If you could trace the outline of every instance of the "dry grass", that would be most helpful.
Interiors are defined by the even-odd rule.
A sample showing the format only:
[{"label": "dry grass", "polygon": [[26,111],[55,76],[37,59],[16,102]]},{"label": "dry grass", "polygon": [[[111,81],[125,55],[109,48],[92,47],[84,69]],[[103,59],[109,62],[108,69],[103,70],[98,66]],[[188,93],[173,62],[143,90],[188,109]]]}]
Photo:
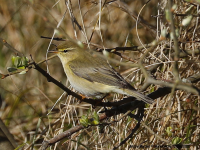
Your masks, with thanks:
[{"label": "dry grass", "polygon": [[[108,3],[102,2],[101,7],[99,1],[81,1],[79,6],[79,1],[73,1],[69,4],[70,10],[81,26],[83,30],[79,30],[76,24],[72,25],[71,17],[68,9],[64,1],[56,1],[50,0],[46,1],[34,0],[15,1],[1,0],[0,7],[0,37],[4,39],[11,45],[30,59],[29,54],[37,62],[45,59],[46,51],[50,41],[39,37],[44,36],[52,37],[57,25],[61,21],[60,27],[56,31],[55,37],[65,38],[70,37],[85,42],[91,39],[91,42],[106,48],[112,48],[120,46],[141,46],[140,40],[143,44],[148,44],[155,40],[161,38],[160,32],[164,32],[164,27],[168,33],[172,30],[164,14],[167,7],[163,0],[158,7],[158,1],[150,1],[146,6],[144,1],[115,1]],[[95,111],[99,112],[104,109],[102,107],[92,108],[90,104],[80,102],[72,96],[64,95],[51,114],[47,116],[47,114],[58,98],[62,95],[63,91],[55,85],[49,82],[40,73],[33,69],[24,75],[13,75],[1,80],[0,85],[0,93],[3,100],[0,113],[2,119],[14,136],[19,145],[24,145],[22,149],[39,149],[43,140],[47,140],[78,124],[79,118],[83,115],[90,115]],[[127,142],[118,149],[135,149],[133,145],[168,145],[173,143],[174,139],[182,140],[181,144],[190,144],[190,149],[199,149],[200,141],[199,96],[189,91],[180,90],[174,91],[172,90],[171,94],[158,98],[155,103],[146,107],[143,122],[140,127]],[[98,126],[92,126],[80,131],[52,146],[55,149],[111,149],[116,146],[129,135],[138,122],[134,119],[126,116],[117,122],[107,125],[102,129]],[[189,50],[192,54],[178,59],[179,78],[183,79],[199,73],[200,69],[199,64],[199,54],[193,54],[194,50],[199,48],[199,18],[194,16],[188,26],[181,26],[182,21],[187,16],[179,16],[176,14],[192,14],[196,15],[199,10],[197,5],[181,1],[175,1],[177,7],[174,12],[174,21],[176,29],[179,29],[178,42],[180,51]],[[158,63],[162,64],[152,74],[155,79],[168,82],[176,81],[172,53],[174,53],[174,42],[168,38],[162,38],[157,47],[145,59],[143,63],[148,68]],[[136,89],[140,89],[144,83],[144,75],[140,69],[128,66],[119,66],[119,64],[112,64],[128,81],[134,84]],[[59,58],[54,58],[48,62],[49,70],[52,76],[71,88],[64,73]],[[0,73],[7,74],[6,68],[11,66],[11,57],[15,54],[2,44],[0,44]],[[148,25],[144,26],[138,22],[136,31],[136,22],[133,18],[135,12],[137,14],[141,11],[140,15],[147,23],[156,27],[157,31],[153,30],[158,36],[154,35],[151,31],[147,29]],[[133,59],[136,64],[147,49],[143,48],[139,52],[125,51],[121,53]],[[145,90],[149,93],[157,90],[161,85],[153,84]],[[133,63],[111,53],[111,57],[124,62],[128,64]],[[105,100],[118,100],[123,97],[120,95],[114,94]],[[108,122],[119,119],[123,114],[103,120]],[[199,89],[199,81],[192,84]],[[46,70],[46,63],[39,65]],[[159,138],[160,137],[168,141],[169,143]],[[52,43],[59,43],[57,40]]]}]

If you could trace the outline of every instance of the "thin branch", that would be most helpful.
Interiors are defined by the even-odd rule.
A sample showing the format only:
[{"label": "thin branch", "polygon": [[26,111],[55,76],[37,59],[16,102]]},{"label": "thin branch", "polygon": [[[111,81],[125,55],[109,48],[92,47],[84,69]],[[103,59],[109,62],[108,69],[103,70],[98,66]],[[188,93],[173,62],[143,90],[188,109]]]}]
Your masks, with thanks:
[{"label": "thin branch", "polygon": [[[191,84],[187,83],[177,83],[176,89],[178,90],[182,90],[192,93],[196,95],[200,95],[200,90],[196,87]],[[151,83],[152,84],[164,86],[168,87],[173,88],[175,83],[172,83],[160,81],[150,78],[148,78],[147,82]]]},{"label": "thin branch", "polygon": [[175,52],[174,55],[174,63],[173,72],[177,83],[180,79],[179,76],[178,66],[179,54],[180,53],[179,51],[179,47],[177,38],[175,30],[175,25],[172,13],[173,13],[171,9],[172,7],[172,0],[169,0],[168,3],[169,14],[170,24],[171,34],[173,35],[174,47]]},{"label": "thin branch", "polygon": [[[28,72],[31,68],[32,70],[32,64],[34,63],[29,63],[29,64],[26,68],[22,70],[23,69],[19,70],[18,70],[14,72],[12,72],[8,74],[0,74],[1,75],[1,79],[3,79],[9,76],[13,75],[18,74],[23,71],[24,71]],[[53,59],[51,58],[57,57],[57,55],[53,55],[49,57],[48,57],[46,61],[46,59],[38,62],[37,64],[39,65],[40,64],[47,61],[48,60]]]},{"label": "thin branch", "polygon": [[148,78],[148,74],[144,66],[143,65],[143,61],[144,59],[149,53],[150,52],[154,50],[156,48],[160,41],[155,41],[153,46],[146,51],[141,57],[138,63],[141,70],[146,78]]},{"label": "thin branch", "polygon": [[152,134],[157,138],[162,141],[168,144],[170,144],[170,141],[167,140],[163,138],[157,134],[152,130],[151,129],[151,128],[147,126],[144,122],[141,122],[142,125]]},{"label": "thin branch", "polygon": [[20,52],[14,48],[9,44],[8,44],[6,40],[5,40],[0,37],[0,42],[8,48],[8,50],[10,50],[16,54],[18,56],[24,56],[23,53]]},{"label": "thin branch", "polygon": [[[133,19],[134,20],[136,21],[138,15],[134,12],[132,12],[128,9],[128,5],[127,5],[124,3],[120,1],[118,1],[114,2],[118,5],[116,7],[120,8],[120,9],[130,15]],[[140,17],[138,21],[139,21],[139,25],[140,24],[151,32],[153,36],[156,36],[156,27],[150,24],[141,17]]]}]

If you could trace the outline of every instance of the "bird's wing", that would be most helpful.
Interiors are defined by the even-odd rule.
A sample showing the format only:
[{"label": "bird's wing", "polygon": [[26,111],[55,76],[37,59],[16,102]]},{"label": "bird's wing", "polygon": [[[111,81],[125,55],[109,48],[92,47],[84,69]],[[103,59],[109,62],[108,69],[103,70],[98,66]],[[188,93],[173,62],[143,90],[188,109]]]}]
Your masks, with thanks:
[{"label": "bird's wing", "polygon": [[[96,66],[94,61],[91,61],[94,63],[87,64],[85,61],[84,63],[79,61],[80,62],[74,62],[69,65],[69,66],[74,74],[91,82],[96,82],[101,83],[107,85],[116,86],[120,88],[125,89],[125,93],[128,95],[136,97],[138,99],[150,104],[153,103],[153,100],[147,96],[144,95],[136,91],[135,90],[125,79],[110,66],[106,63],[102,62],[102,64],[97,66]],[[80,66],[79,67],[75,67],[78,66]],[[80,67],[81,66],[81,69]]]},{"label": "bird's wing", "polygon": [[[85,63],[78,62],[74,62],[69,65],[74,74],[91,82],[96,82],[104,84],[113,86],[117,86],[121,88],[126,88],[130,87],[133,88],[125,79],[110,66],[106,63],[102,63],[101,65],[95,66],[95,65],[94,61],[92,65],[91,62],[89,65]],[[74,67],[76,66],[80,66],[78,67]],[[81,69],[80,67],[81,66]]]}]

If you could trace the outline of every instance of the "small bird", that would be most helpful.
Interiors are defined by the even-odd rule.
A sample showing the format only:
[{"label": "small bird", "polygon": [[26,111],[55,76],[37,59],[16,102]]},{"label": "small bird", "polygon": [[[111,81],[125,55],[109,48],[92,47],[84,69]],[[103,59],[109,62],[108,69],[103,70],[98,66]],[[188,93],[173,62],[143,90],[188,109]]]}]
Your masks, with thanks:
[{"label": "small bird", "polygon": [[97,55],[94,57],[89,51],[89,50],[83,48],[78,44],[73,41],[69,40],[62,43],[56,47],[56,50],[52,50],[48,52],[58,53],[57,54],[57,55],[60,59],[62,63],[65,72],[67,76],[69,81],[73,88],[82,94],[88,97],[92,97],[101,98],[105,96],[107,94],[113,92],[123,94],[137,98],[137,100],[141,100],[145,102],[150,104],[153,103],[153,100],[147,96],[144,95],[138,92],[116,71],[109,65],[106,59]]}]

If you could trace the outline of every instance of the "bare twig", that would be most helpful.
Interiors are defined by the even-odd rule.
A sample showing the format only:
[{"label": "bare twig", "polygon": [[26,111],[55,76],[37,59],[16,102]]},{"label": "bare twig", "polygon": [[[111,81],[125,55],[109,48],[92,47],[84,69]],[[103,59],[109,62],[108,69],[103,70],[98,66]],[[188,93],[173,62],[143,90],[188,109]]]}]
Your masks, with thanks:
[{"label": "bare twig", "polygon": [[8,48],[8,50],[10,50],[16,54],[18,56],[25,56],[23,54],[14,48],[9,44],[8,44],[6,40],[5,40],[0,37],[0,42]]},{"label": "bare twig", "polygon": [[170,33],[173,35],[174,47],[175,52],[174,55],[174,65],[173,70],[176,81],[177,82],[180,80],[179,77],[178,65],[179,55],[180,51],[179,53],[179,47],[177,37],[175,30],[175,25],[172,13],[173,10],[171,10],[172,6],[172,0],[169,0],[168,3],[169,14],[170,22],[170,28],[172,32]]}]

